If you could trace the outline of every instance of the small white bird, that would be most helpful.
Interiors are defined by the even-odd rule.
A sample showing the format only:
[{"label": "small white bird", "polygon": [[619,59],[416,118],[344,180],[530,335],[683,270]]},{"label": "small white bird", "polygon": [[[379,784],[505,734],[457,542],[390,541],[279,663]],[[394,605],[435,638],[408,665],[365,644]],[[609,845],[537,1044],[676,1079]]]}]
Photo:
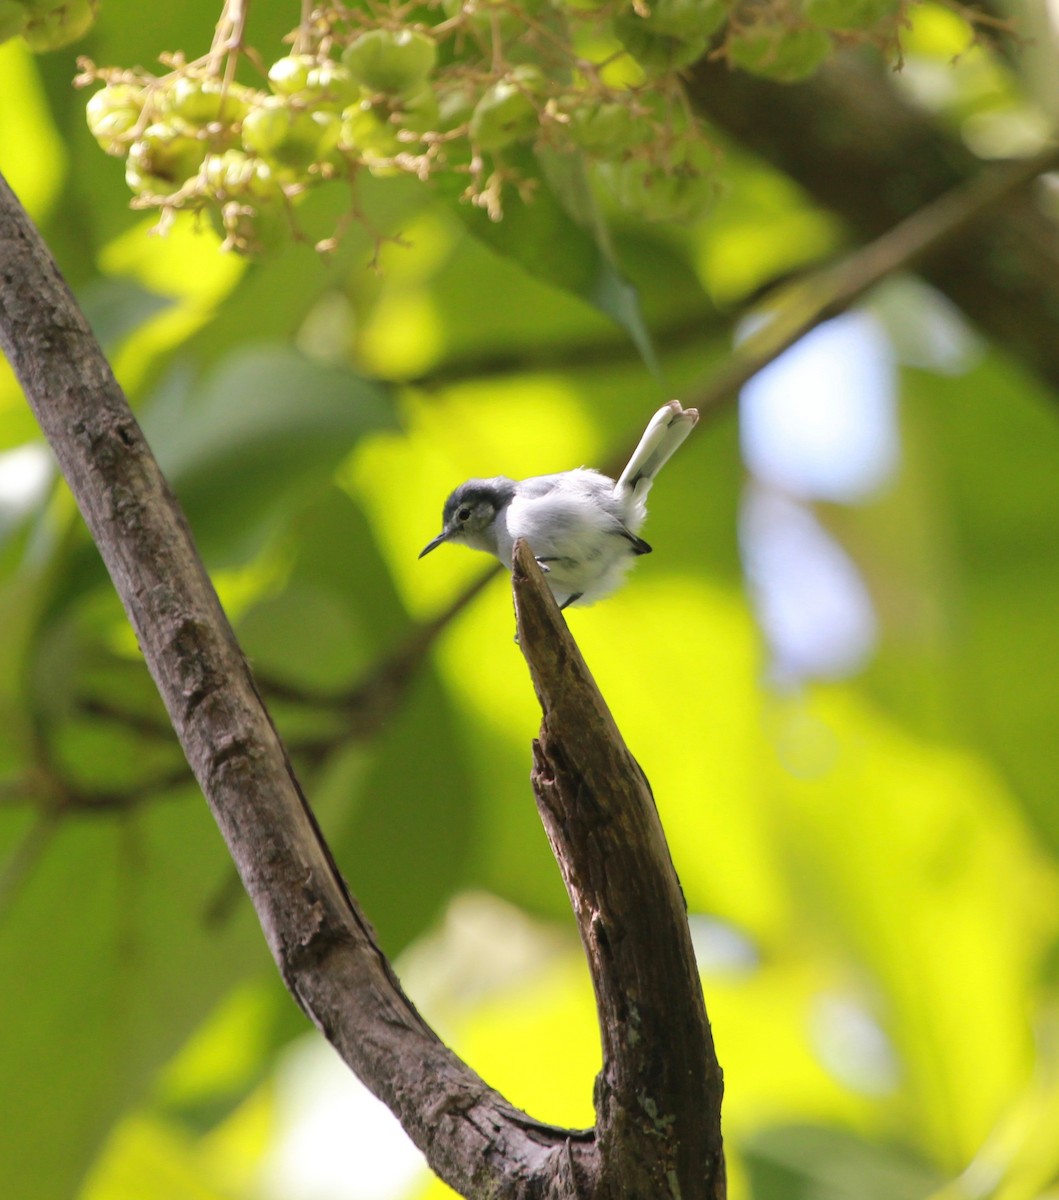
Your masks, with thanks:
[{"label": "small white bird", "polygon": [[646,518],[646,498],[656,475],[689,434],[700,417],[696,409],[684,409],[675,399],[656,412],[617,482],[595,470],[583,468],[516,481],[502,476],[468,480],[453,491],[443,507],[443,529],[419,554],[420,559],[444,542],[460,543],[493,554],[510,569],[514,542],[522,537],[532,549],[561,608],[592,603],[615,590],[636,557],[651,552],[651,547],[637,535]]}]

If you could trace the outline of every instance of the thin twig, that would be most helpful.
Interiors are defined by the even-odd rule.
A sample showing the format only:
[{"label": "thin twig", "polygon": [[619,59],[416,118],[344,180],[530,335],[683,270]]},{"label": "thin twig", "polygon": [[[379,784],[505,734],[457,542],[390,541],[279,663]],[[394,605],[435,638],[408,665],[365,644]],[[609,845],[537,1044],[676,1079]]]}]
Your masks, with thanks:
[{"label": "thin twig", "polygon": [[39,861],[57,829],[57,822],[52,813],[38,813],[21,838],[0,867],[0,924],[6,918],[22,887]]},{"label": "thin twig", "polygon": [[706,385],[689,400],[706,417],[734,399],[750,379],[818,325],[848,309],[882,281],[917,264],[959,236],[1008,196],[1027,186],[1044,173],[1059,167],[1059,152],[1054,147],[1033,158],[988,169],[914,213],[885,234],[832,266],[824,267],[781,288],[767,302],[765,322],[733,350],[731,357]]},{"label": "thin twig", "polygon": [[270,697],[291,702],[315,704],[343,710],[350,716],[349,736],[366,737],[375,732],[392,714],[406,687],[440,635],[457,616],[462,613],[500,572],[502,566],[497,562],[465,587],[435,616],[415,627],[397,648],[376,662],[365,677],[350,690],[341,694],[317,692],[303,686],[291,684],[262,672],[258,672],[258,682]]}]

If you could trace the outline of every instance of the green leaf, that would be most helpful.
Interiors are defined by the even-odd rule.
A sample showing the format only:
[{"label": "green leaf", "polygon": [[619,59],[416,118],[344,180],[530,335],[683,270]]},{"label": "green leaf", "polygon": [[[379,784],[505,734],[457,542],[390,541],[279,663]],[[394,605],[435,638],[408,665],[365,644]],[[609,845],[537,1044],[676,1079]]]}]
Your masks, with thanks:
[{"label": "green leaf", "polygon": [[547,170],[539,170],[531,155],[517,157],[519,171],[533,186],[529,200],[523,200],[513,189],[504,193],[503,219],[494,221],[483,208],[460,201],[455,202],[455,210],[474,235],[540,279],[582,297],[626,331],[651,373],[659,375],[659,365],[635,289],[622,274],[615,260],[606,232],[576,161],[551,156]]},{"label": "green leaf", "polygon": [[0,1061],[0,1095],[18,1103],[19,1120],[0,1122],[0,1157],[9,1194],[31,1200],[71,1195],[114,1119],[132,1102],[139,1099],[157,1069],[168,1060],[222,994],[238,978],[267,968],[267,952],[245,903],[221,925],[208,921],[209,900],[225,877],[228,857],[200,797],[185,792],[180,799],[151,797],[123,812],[64,817],[8,908],[0,940],[0,1021],[7,1033]]},{"label": "green leaf", "polygon": [[158,313],[172,306],[172,299],[158,295],[133,280],[117,278],[98,278],[80,292],[78,300],[96,337],[105,349],[112,350],[128,335]]},{"label": "green leaf", "polygon": [[[389,952],[398,950],[435,918],[449,893],[467,884],[469,865],[479,842],[478,802],[451,702],[426,659],[420,666],[421,678],[385,675],[359,707],[381,715],[382,732],[364,742],[357,714],[343,708],[343,692],[367,680],[402,644],[412,628],[363,515],[347,495],[335,488],[326,491],[292,520],[287,539],[297,551],[286,590],[251,614],[247,647],[265,669],[278,668],[286,682],[306,688],[307,699],[320,709],[333,695],[333,714],[345,719],[346,736],[336,735],[327,763],[307,789],[337,858]],[[282,733],[287,721],[277,718]]]},{"label": "green leaf", "polygon": [[[1055,869],[1040,854],[1010,797],[980,754],[914,734],[864,700],[851,686],[834,685],[772,707],[775,739],[791,766],[772,765],[775,854],[785,862],[793,904],[818,938],[840,947],[850,978],[865,980],[863,1006],[877,1013],[901,1070],[901,1088],[893,1094],[893,1112],[902,1118],[906,1140],[948,1171],[960,1170],[988,1137],[1033,1068],[1034,1036],[1025,1000],[1037,977],[1042,944],[1055,926],[1049,910],[1056,883]],[[801,761],[790,760],[796,746]]]},{"label": "green leaf", "polygon": [[901,1150],[874,1143],[845,1130],[813,1125],[794,1125],[765,1127],[746,1140],[741,1148],[753,1195],[764,1200],[870,1200],[917,1200],[930,1194],[941,1181],[926,1165]]},{"label": "green leaf", "polygon": [[907,378],[905,409],[906,466],[896,489],[881,499],[854,543],[858,557],[889,574],[891,592],[883,611],[885,642],[869,683],[903,719],[942,736],[958,738],[996,763],[1054,856],[1059,854],[1059,763],[1054,750],[1055,713],[1059,710],[1059,621],[1059,558],[1059,433],[1054,398],[1040,392],[1031,380],[999,357],[988,357],[971,372],[954,378],[916,373]]},{"label": "green leaf", "polygon": [[290,687],[303,688],[311,694],[336,693],[353,685],[365,661],[371,633],[363,627],[351,607],[326,589],[293,579],[283,591],[256,604],[238,623],[238,634],[244,650],[254,665],[255,672],[269,680],[275,679]]},{"label": "green leaf", "polygon": [[293,516],[286,538],[295,554],[291,580],[305,582],[337,596],[355,612],[354,620],[371,635],[363,651],[370,655],[365,664],[395,645],[398,639],[409,631],[410,622],[375,538],[375,532],[363,512],[347,493],[334,486],[321,491],[308,506]]},{"label": "green leaf", "polygon": [[233,350],[199,386],[191,385],[186,373],[172,375],[144,419],[145,430],[187,513],[197,539],[209,558],[229,562],[244,559],[260,547],[294,494],[313,489],[328,478],[363,433],[397,424],[383,392],[347,369],[322,366],[283,346],[266,345]]},{"label": "green leaf", "polygon": [[335,856],[376,930],[383,950],[393,956],[437,917],[453,892],[468,885],[468,871],[480,838],[479,814],[480,792],[475,789],[451,702],[432,671],[428,671],[414,686],[401,710],[386,724],[373,765],[368,769],[354,813],[327,830]]}]

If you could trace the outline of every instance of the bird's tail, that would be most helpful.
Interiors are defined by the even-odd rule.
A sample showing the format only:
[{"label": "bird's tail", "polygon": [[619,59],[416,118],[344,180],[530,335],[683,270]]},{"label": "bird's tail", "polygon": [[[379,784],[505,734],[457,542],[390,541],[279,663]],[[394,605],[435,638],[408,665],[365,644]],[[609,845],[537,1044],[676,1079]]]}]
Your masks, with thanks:
[{"label": "bird's tail", "polygon": [[615,486],[615,494],[635,506],[643,504],[656,475],[687,437],[699,419],[699,412],[694,408],[683,409],[677,400],[673,400],[656,412],[649,423],[637,447]]}]

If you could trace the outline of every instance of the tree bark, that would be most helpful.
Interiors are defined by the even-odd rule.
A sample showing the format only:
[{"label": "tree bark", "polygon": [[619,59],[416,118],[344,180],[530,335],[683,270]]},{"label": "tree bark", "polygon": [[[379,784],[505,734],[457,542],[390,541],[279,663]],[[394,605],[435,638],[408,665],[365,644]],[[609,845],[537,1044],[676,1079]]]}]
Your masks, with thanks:
[{"label": "tree bark", "polygon": [[725,1176],[720,1120],[723,1079],[706,1014],[687,919],[686,907],[648,782],[624,742],[526,542],[515,545],[513,579],[519,638],[544,716],[534,750],[533,782],[540,814],[567,887],[591,969],[603,1044],[603,1069],[597,1081],[596,1101],[602,1192],[606,1196],[670,1197],[674,1200],[724,1200]]}]

